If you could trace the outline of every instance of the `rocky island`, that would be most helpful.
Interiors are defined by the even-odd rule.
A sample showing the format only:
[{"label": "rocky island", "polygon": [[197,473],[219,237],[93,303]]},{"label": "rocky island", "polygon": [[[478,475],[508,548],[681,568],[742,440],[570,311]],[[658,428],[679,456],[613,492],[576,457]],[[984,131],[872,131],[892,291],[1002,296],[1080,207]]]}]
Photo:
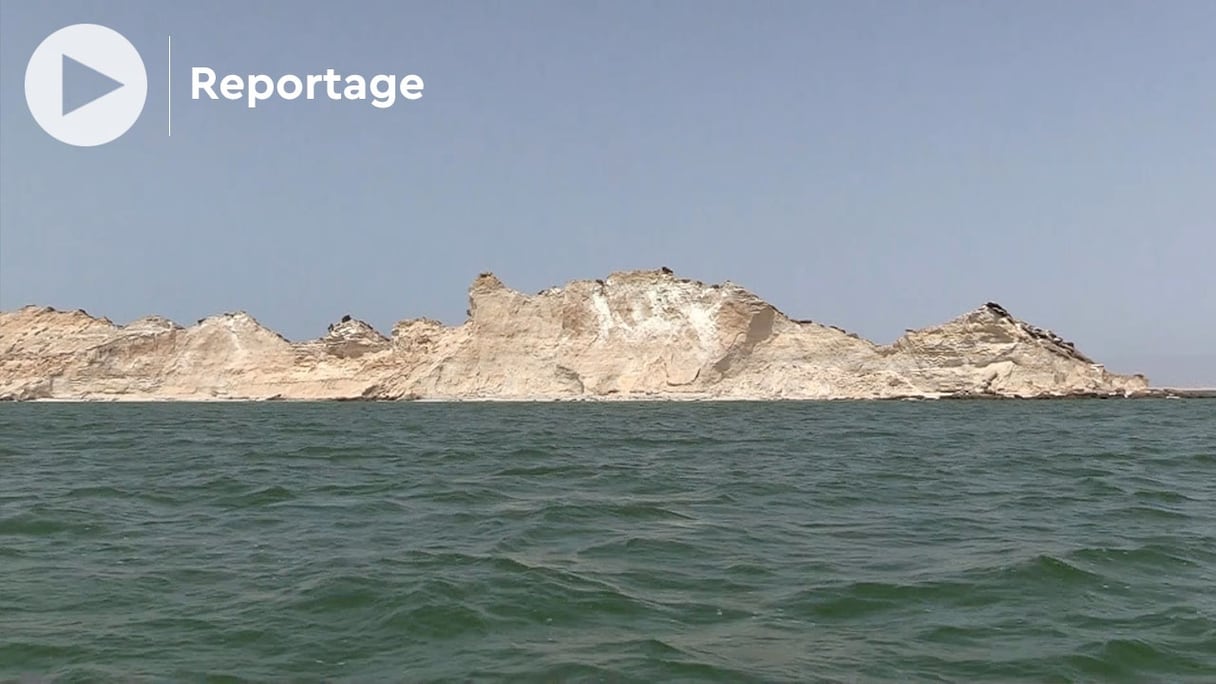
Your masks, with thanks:
[{"label": "rocky island", "polygon": [[910,331],[890,345],[875,344],[831,325],[791,319],[749,291],[732,283],[708,284],[680,277],[665,269],[615,273],[602,280],[576,281],[529,296],[509,288],[492,274],[482,274],[470,285],[468,320],[453,327],[426,318],[401,321],[387,337],[358,319],[343,317],[320,339],[292,343],[243,312],[213,316],[187,328],[160,317],[147,317],[122,326],[83,312],[31,306],[0,314],[0,400],[362,400],[741,399],[894,399],[898,398],[1136,396],[1150,392],[1145,376],[1113,374],[1053,333],[1018,320],[998,304],[988,303],[942,325]]}]

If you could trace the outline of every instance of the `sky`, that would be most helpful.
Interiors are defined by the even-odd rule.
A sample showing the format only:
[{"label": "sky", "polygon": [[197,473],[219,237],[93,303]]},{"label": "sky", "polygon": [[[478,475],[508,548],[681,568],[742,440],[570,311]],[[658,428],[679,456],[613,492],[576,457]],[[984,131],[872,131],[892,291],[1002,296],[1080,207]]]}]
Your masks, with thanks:
[{"label": "sky", "polygon": [[[316,338],[345,313],[388,331],[396,320],[426,315],[453,324],[464,321],[469,282],[484,270],[525,292],[621,270],[667,266],[695,280],[738,282],[792,316],[832,323],[882,343],[994,301],[1033,324],[1053,330],[1114,371],[1146,373],[1155,385],[1216,387],[1216,3],[1209,0],[1044,2],[640,0],[398,2],[97,2],[5,0],[0,4],[0,310],[35,304],[87,311],[123,323],[153,312],[186,324],[218,312],[243,310],[292,339]],[[123,33],[142,54],[148,77],[147,103],[135,126],[112,143],[88,148],[63,145],[40,130],[25,102],[24,73],[30,55],[47,34],[75,23],[100,23]],[[190,73],[198,65],[226,74],[416,74],[424,80],[423,98],[379,110],[365,101],[268,101],[251,110],[242,102],[191,98]]]}]

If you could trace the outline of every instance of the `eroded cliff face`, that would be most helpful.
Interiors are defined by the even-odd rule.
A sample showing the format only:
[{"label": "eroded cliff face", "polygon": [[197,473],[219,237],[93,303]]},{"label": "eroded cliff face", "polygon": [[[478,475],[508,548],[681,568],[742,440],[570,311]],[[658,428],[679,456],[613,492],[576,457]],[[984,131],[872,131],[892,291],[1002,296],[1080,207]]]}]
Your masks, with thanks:
[{"label": "eroded cliff face", "polygon": [[531,296],[510,289],[490,273],[481,275],[470,287],[469,320],[455,327],[426,319],[401,321],[387,338],[362,321],[345,317],[319,339],[293,344],[244,313],[216,315],[187,328],[153,316],[122,326],[86,314],[33,306],[0,314],[0,399],[379,399],[876,398],[967,396],[1129,396],[1148,390],[1145,377],[1110,374],[1056,335],[1021,322],[992,302],[942,325],[909,332],[891,345],[879,346],[831,326],[794,320],[735,284],[707,285],[662,270],[615,273],[604,280],[578,281]]}]

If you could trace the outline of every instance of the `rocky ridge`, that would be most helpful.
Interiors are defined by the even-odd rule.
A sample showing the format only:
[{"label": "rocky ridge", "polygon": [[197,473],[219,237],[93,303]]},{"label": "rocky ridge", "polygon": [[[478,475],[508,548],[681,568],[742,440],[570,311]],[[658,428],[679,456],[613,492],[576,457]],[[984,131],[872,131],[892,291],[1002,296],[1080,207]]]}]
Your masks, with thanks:
[{"label": "rocky ridge", "polygon": [[705,284],[661,270],[617,272],[601,280],[579,280],[529,296],[509,288],[492,274],[481,274],[470,286],[468,320],[453,327],[426,318],[401,321],[387,338],[363,322],[346,315],[317,340],[292,343],[243,312],[214,315],[188,327],[152,316],[121,326],[86,313],[31,306],[0,314],[0,399],[21,400],[507,399],[860,399],[986,397],[1135,396],[1150,392],[1145,376],[1113,374],[1055,334],[1020,321],[993,302],[938,326],[910,331],[890,345],[877,345],[833,326],[793,319],[734,283]]}]

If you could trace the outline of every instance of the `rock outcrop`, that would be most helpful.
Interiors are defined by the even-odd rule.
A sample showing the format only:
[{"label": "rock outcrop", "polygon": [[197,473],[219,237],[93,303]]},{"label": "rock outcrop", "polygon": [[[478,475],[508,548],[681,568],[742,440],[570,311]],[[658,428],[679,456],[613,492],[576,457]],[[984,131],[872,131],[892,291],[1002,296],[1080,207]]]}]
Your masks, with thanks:
[{"label": "rock outcrop", "polygon": [[0,314],[0,399],[130,400],[291,399],[791,399],[1104,396],[1132,396],[1149,391],[1145,377],[1112,374],[1055,334],[1020,321],[992,302],[942,325],[909,332],[889,346],[877,345],[833,326],[794,320],[732,282],[713,286],[680,277],[665,269],[616,273],[603,280],[577,281],[530,296],[511,289],[490,273],[479,276],[470,287],[468,320],[454,327],[427,319],[401,321],[387,338],[363,322],[346,315],[320,339],[293,344],[244,313],[222,314],[185,328],[163,318],[148,317],[123,326],[90,315],[32,306]]}]

